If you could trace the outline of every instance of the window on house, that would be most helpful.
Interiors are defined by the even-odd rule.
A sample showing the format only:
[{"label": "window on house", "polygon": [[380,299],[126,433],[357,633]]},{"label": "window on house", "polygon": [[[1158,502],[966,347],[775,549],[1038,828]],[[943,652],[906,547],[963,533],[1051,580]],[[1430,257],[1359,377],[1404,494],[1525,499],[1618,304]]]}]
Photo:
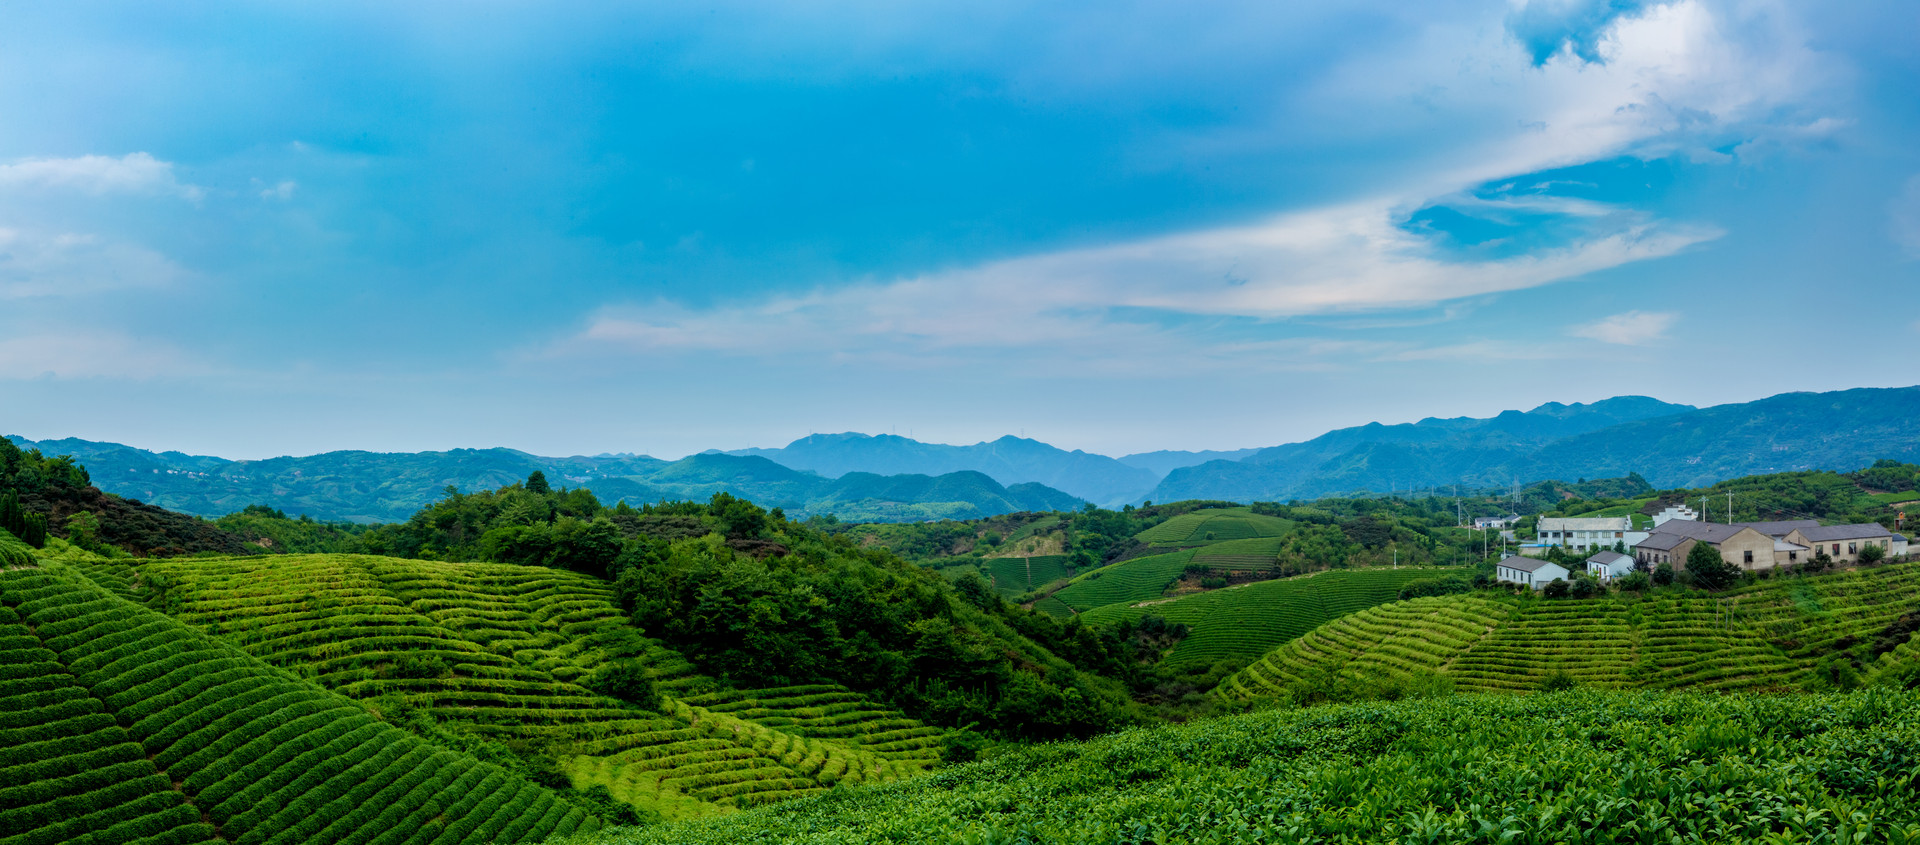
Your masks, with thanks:
[{"label": "window on house", "polygon": [[1789,551],[1789,562],[1797,561],[1797,551]]},{"label": "window on house", "polygon": [[1837,542],[1831,545],[1832,554],[1837,555],[1840,553],[1840,546]]},{"label": "window on house", "polygon": [[1848,545],[1848,553],[1851,554],[1857,553],[1857,543],[1850,542],[1846,545]]},{"label": "window on house", "polygon": [[1746,564],[1752,564],[1754,560],[1753,550],[1745,550],[1743,553],[1743,562]]}]

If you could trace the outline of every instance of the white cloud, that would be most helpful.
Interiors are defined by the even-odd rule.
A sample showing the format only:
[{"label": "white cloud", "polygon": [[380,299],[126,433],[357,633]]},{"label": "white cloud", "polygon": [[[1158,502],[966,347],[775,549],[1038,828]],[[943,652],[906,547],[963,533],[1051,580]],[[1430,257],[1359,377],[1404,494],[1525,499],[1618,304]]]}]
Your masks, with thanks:
[{"label": "white cloud", "polygon": [[262,199],[283,201],[291,199],[298,187],[297,183],[292,180],[283,180],[267,187],[261,180],[255,179],[254,184],[259,187],[258,194]]},{"label": "white cloud", "polygon": [[108,290],[147,287],[165,287],[184,276],[184,271],[164,255],[141,246],[111,240],[90,234],[0,228],[0,300],[85,294]]},{"label": "white cloud", "polygon": [[1642,312],[1637,310],[1614,315],[1591,324],[1577,327],[1570,331],[1574,335],[1613,344],[1636,346],[1646,345],[1667,339],[1666,334],[1678,318],[1678,314],[1671,312]]},{"label": "white cloud", "polygon": [[[1786,112],[1800,129],[1768,137],[1826,136],[1844,124],[1797,111],[1830,76],[1780,17],[1746,10],[1727,25],[1701,0],[1685,0],[1616,19],[1594,44],[1605,63],[1590,64],[1565,54],[1536,69],[1499,28],[1434,27],[1417,47],[1386,57],[1369,54],[1325,76],[1306,97],[1329,115],[1424,114],[1404,106],[1410,92],[1421,92],[1448,120],[1490,128],[1484,140],[1436,145],[1399,184],[1372,197],[1275,215],[1252,223],[1030,256],[890,281],[870,281],[705,310],[613,307],[593,314],[584,330],[542,352],[547,355],[705,351],[756,355],[820,349],[845,357],[940,354],[961,348],[1042,349],[1094,361],[1107,354],[1132,362],[1222,355],[1228,344],[1197,324],[1207,319],[1265,321],[1303,316],[1404,310],[1538,287],[1624,264],[1667,256],[1721,236],[1718,227],[1661,220],[1643,211],[1588,200],[1519,196],[1496,201],[1473,197],[1471,189],[1491,181],[1624,155],[1708,154],[1731,138],[1759,138]],[[1435,240],[1399,226],[1411,212],[1435,201],[1577,218],[1584,234],[1529,254],[1477,261],[1450,256]],[[1659,340],[1675,315],[1629,313],[1578,330],[1585,336],[1616,344]],[[1387,352],[1401,360],[1493,353],[1471,343],[1439,350]],[[1346,124],[1366,132],[1365,117],[1350,117]],[[1314,115],[1293,113],[1296,125]]]},{"label": "white cloud", "polygon": [[214,371],[208,365],[168,344],[131,337],[123,334],[82,329],[69,329],[26,336],[0,338],[0,379],[65,378],[91,378],[146,379],[205,375]]},{"label": "white cloud", "polygon": [[159,160],[145,152],[134,152],[118,158],[96,155],[67,158],[34,158],[0,165],[0,188],[39,187],[77,191],[96,196],[114,193],[156,194],[173,195],[192,201],[201,199],[205,192],[201,187],[180,182],[174,175],[172,163]]},{"label": "white cloud", "polygon": [[1913,258],[1920,258],[1920,175],[1916,175],[1905,182],[1904,190],[1889,203],[1891,237]]}]

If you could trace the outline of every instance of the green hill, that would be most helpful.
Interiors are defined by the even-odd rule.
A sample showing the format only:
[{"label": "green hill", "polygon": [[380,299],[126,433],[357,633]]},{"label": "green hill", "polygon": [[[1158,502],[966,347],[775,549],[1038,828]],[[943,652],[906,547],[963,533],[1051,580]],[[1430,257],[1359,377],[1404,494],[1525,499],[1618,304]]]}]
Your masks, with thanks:
[{"label": "green hill", "polygon": [[1334,570],[1308,576],[1253,583],[1238,587],[1203,592],[1145,605],[1108,604],[1082,614],[1090,624],[1105,624],[1152,615],[1191,626],[1191,633],[1168,653],[1164,660],[1171,666],[1207,665],[1222,660],[1252,661],[1277,646],[1300,636],[1330,620],[1396,599],[1400,588],[1409,581],[1460,570],[1404,567],[1397,569]]},{"label": "green hill", "polygon": [[534,841],[599,825],[582,811],[556,800],[554,793],[496,766],[432,745],[383,721],[349,699],[303,682],[180,623],[121,598],[58,563],[0,571],[0,830],[13,842],[427,843]]},{"label": "green hill", "polygon": [[[921,771],[936,757],[942,732],[835,685],[815,685],[767,690],[731,689],[698,674],[684,657],[632,630],[607,583],[563,570],[503,564],[451,563],[349,555],[303,555],[237,559],[181,559],[143,562],[138,571],[153,604],[261,659],[314,681],[403,724],[422,716],[438,731],[507,744],[538,767],[551,766],[580,787],[606,786],[614,798],[667,817],[708,814],[732,807],[812,794],[842,782],[885,781]],[[598,674],[623,664],[645,672],[662,696],[658,707],[610,698]]]},{"label": "green hill", "polygon": [[1515,843],[1796,842],[1908,843],[1920,832],[1920,802],[1915,799],[1920,692],[1804,696],[1719,696],[1589,691],[1538,696],[1473,696],[1276,711],[1115,734],[1080,743],[1037,746],[886,789],[852,790],[714,821],[610,832],[569,840],[580,845],[686,845],[724,842],[763,845],[873,845],[909,842],[996,843],[1464,843],[1498,845]]},{"label": "green hill", "polygon": [[1279,648],[1220,685],[1219,694],[1232,698],[1275,696],[1366,696],[1373,687],[1394,687],[1433,677],[1445,678],[1460,692],[1535,690],[1553,672],[1565,672],[1577,685],[1604,688],[1694,688],[1714,690],[1785,690],[1831,688],[1881,678],[1903,680],[1920,669],[1920,647],[1906,639],[1920,601],[1920,562],[1814,577],[1778,578],[1716,595],[1691,592],[1659,592],[1641,598],[1630,594],[1586,600],[1548,600],[1491,593],[1427,598],[1383,605],[1331,622]]},{"label": "green hill", "polygon": [[1194,556],[1193,549],[1137,558],[1106,566],[1075,578],[1069,585],[1053,593],[1053,597],[1072,610],[1083,611],[1107,605],[1136,602],[1159,598],[1170,584],[1179,578]]},{"label": "green hill", "polygon": [[1255,514],[1248,508],[1213,508],[1176,516],[1138,534],[1136,539],[1154,546],[1192,546],[1221,541],[1284,536],[1294,525],[1291,521],[1275,517]]}]

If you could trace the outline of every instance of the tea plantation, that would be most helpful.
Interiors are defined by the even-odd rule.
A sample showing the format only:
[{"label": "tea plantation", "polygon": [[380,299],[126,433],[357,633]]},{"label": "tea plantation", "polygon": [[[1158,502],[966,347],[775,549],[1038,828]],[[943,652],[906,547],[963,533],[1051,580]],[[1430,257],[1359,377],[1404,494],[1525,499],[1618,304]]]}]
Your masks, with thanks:
[{"label": "tea plantation", "polygon": [[1404,567],[1397,569],[1336,570],[1303,577],[1253,583],[1242,586],[1192,594],[1175,599],[1136,606],[1109,604],[1083,614],[1090,623],[1100,624],[1152,614],[1191,626],[1192,632],[1163,658],[1170,665],[1206,665],[1222,660],[1253,661],[1271,649],[1341,616],[1395,600],[1406,582],[1452,571],[1447,569]]},{"label": "tea plantation", "polygon": [[[629,627],[606,582],[562,570],[505,564],[451,563],[349,555],[307,555],[265,558],[153,560],[141,563],[140,574],[149,602],[251,654],[348,696],[399,722],[423,715],[436,728],[507,743],[529,756],[549,758],[580,787],[605,786],[614,798],[672,819],[812,794],[842,782],[886,781],[919,772],[937,758],[942,732],[839,687],[825,685],[758,690],[728,689],[695,673],[689,661]],[[633,665],[650,677],[662,695],[658,709],[596,693],[595,674],[611,664]],[[97,563],[98,578],[130,581]]]},{"label": "tea plantation", "polygon": [[1115,734],[1082,743],[1031,747],[898,785],[849,790],[716,820],[590,834],[565,840],[583,845],[669,845],[720,842],[772,845],[894,843],[1654,843],[1920,843],[1920,692],[1769,696],[1583,691],[1527,696],[1459,696],[1269,712]]},{"label": "tea plantation", "polygon": [[1277,649],[1220,685],[1219,694],[1237,699],[1325,692],[1328,684],[1349,686],[1343,694],[1364,694],[1367,685],[1402,683],[1425,676],[1443,676],[1460,692],[1533,690],[1558,671],[1576,685],[1603,688],[1692,688],[1710,690],[1789,690],[1846,686],[1916,671],[1920,647],[1904,636],[1882,639],[1900,617],[1920,609],[1920,562],[1820,576],[1778,578],[1722,593],[1660,592],[1582,600],[1557,600],[1489,594],[1434,597],[1382,605],[1333,621]]},{"label": "tea plantation", "polygon": [[116,595],[60,563],[0,570],[0,838],[4,842],[272,843],[347,842],[384,845],[533,840],[598,827],[598,822],[545,789],[502,769],[433,745],[376,718],[347,698],[289,676],[224,643]]}]

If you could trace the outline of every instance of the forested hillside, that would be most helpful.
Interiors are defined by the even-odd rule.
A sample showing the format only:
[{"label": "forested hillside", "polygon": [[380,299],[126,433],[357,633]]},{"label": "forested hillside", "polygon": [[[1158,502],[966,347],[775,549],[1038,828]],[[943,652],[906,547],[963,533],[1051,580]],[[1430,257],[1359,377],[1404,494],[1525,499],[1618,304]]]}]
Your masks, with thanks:
[{"label": "forested hillside", "polygon": [[1002,484],[980,472],[956,471],[935,475],[853,473],[841,477],[802,472],[762,458],[707,453],[669,462],[642,455],[543,457],[508,449],[456,449],[445,452],[383,453],[352,451],[248,461],[140,450],[118,444],[69,439],[37,442],[11,437],[10,442],[51,455],[69,455],[89,466],[102,490],[210,519],[256,505],[325,522],[401,522],[442,496],[448,486],[470,491],[498,488],[539,471],[559,485],[588,487],[610,502],[625,500],[632,504],[707,498],[720,491],[800,514],[833,513],[850,520],[895,521],[976,517],[1025,510],[1071,509],[1081,503],[1075,497],[1037,483]]},{"label": "forested hillside", "polygon": [[1219,461],[1173,470],[1150,495],[1151,500],[1206,498],[1245,501],[1303,499],[1365,491],[1376,493],[1465,486],[1492,487],[1550,479],[1613,477],[1637,473],[1659,487],[1694,487],[1744,475],[1801,470],[1853,471],[1887,456],[1910,461],[1920,454],[1920,432],[1910,422],[1920,414],[1920,387],[1784,394],[1752,402],[1696,409],[1639,397],[1620,397],[1586,405],[1545,405],[1523,414],[1511,411],[1487,420],[1427,420],[1405,425],[1371,425],[1339,430],[1308,441],[1269,448],[1237,461]]}]

